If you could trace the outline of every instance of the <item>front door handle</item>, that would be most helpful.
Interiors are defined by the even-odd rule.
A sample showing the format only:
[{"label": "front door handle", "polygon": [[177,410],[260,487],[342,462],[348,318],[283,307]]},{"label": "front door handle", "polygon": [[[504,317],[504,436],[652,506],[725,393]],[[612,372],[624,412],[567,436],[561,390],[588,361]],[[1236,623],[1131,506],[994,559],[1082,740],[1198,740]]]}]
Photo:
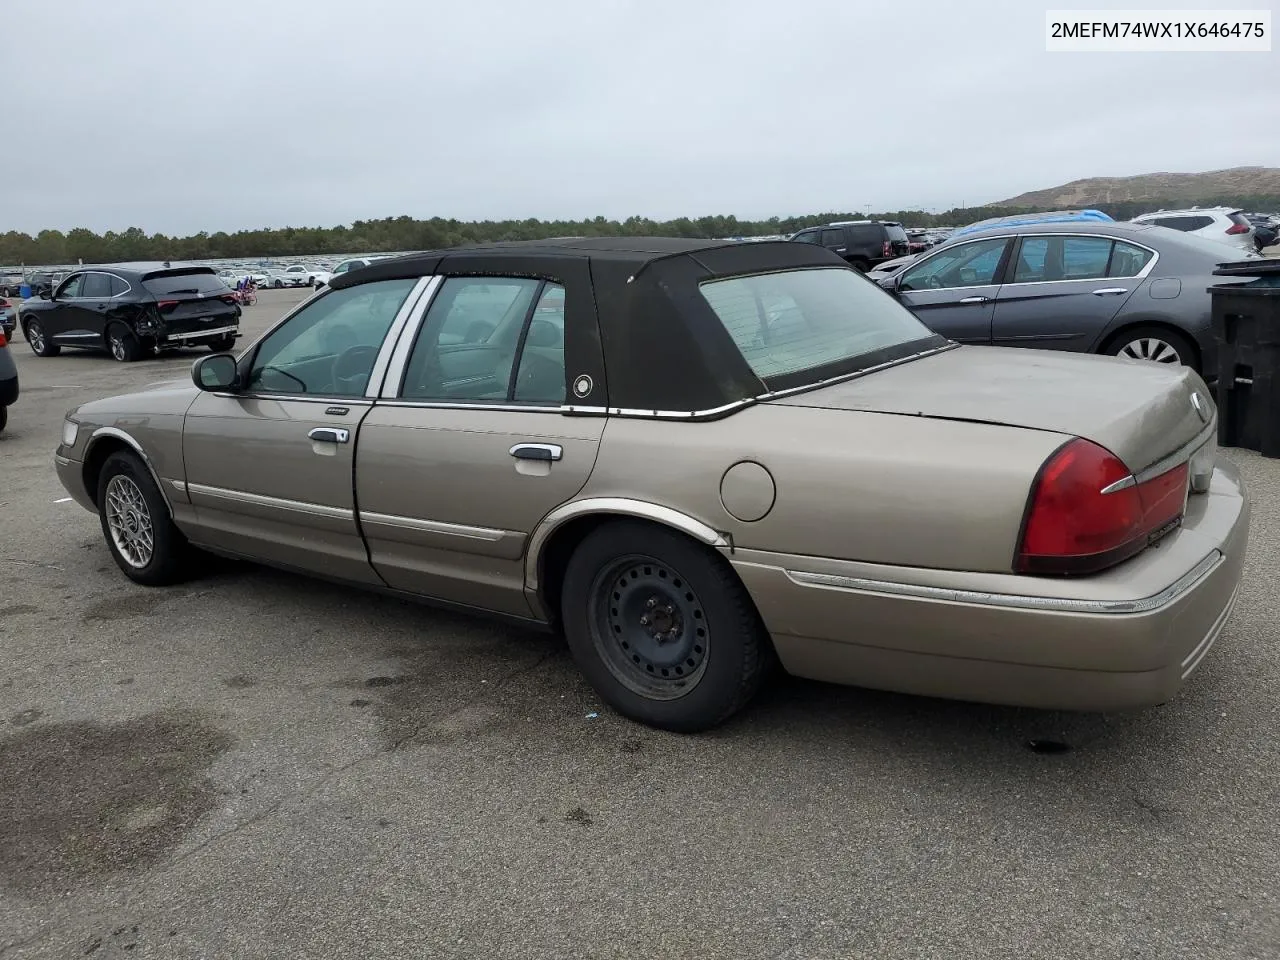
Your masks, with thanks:
[{"label": "front door handle", "polygon": [[1095,295],[1102,296],[1123,294],[1128,292],[1128,288],[1115,287],[1111,288],[1101,288],[1091,292]]},{"label": "front door handle", "polygon": [[347,443],[349,440],[349,431],[341,428],[318,427],[311,430],[308,435],[311,440],[319,442],[338,443]]},{"label": "front door handle", "polygon": [[552,444],[532,443],[521,443],[511,447],[509,452],[512,457],[519,459],[545,461],[558,461],[562,459],[563,451],[561,446]]},{"label": "front door handle", "polygon": [[983,303],[988,302],[991,298],[984,296],[965,297],[958,301],[961,304],[966,304]]}]

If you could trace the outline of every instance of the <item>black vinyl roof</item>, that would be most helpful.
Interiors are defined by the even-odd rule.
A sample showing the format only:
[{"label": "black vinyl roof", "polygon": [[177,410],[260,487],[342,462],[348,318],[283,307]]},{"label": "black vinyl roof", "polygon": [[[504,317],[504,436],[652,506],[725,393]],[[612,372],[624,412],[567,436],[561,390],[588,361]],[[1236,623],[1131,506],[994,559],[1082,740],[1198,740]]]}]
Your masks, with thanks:
[{"label": "black vinyl roof", "polygon": [[582,405],[688,414],[715,410],[766,393],[771,388],[754,373],[699,288],[706,281],[750,274],[818,267],[853,270],[840,256],[820,246],[782,241],[751,242],[653,237],[596,237],[481,244],[390,258],[333,278],[330,287],[338,289],[384,280],[415,278],[435,274],[451,276],[527,276],[558,282],[566,286],[566,362],[571,383],[582,374],[608,386],[575,399]]}]

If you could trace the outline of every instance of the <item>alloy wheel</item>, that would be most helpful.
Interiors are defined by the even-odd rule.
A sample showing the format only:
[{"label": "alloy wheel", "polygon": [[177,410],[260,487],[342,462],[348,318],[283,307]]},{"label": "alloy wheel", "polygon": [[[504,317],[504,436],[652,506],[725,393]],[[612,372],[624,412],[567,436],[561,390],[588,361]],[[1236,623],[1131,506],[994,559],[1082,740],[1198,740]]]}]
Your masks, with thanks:
[{"label": "alloy wheel", "polygon": [[125,361],[126,357],[126,345],[122,335],[118,333],[113,333],[109,335],[109,343],[110,351],[114,359],[121,362]]},{"label": "alloy wheel", "polygon": [[1178,365],[1182,363],[1182,359],[1177,351],[1169,342],[1153,337],[1144,337],[1131,341],[1123,346],[1117,354],[1123,360],[1153,362],[1172,365]]},{"label": "alloy wheel", "polygon": [[45,340],[43,330],[41,324],[36,321],[31,321],[28,325],[26,331],[26,336],[28,341],[34,352],[39,353],[43,352],[45,348]]},{"label": "alloy wheel", "polygon": [[668,564],[645,555],[630,555],[607,565],[596,577],[591,591],[592,607],[589,613],[593,639],[598,652],[614,677],[633,692],[652,700],[672,700],[687,695],[700,681],[706,668],[710,637],[703,606],[689,582]]},{"label": "alloy wheel", "polygon": [[134,480],[125,474],[117,474],[108,482],[104,506],[104,510],[113,545],[126,562],[135,569],[145,568],[150,562],[154,551],[154,529],[149,508],[140,488]]}]

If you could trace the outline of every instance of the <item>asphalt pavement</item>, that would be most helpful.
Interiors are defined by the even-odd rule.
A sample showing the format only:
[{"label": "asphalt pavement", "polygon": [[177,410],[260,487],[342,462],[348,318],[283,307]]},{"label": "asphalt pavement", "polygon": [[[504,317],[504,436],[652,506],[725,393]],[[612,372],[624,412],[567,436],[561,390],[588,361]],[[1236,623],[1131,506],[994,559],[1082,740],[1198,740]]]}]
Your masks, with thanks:
[{"label": "asphalt pavement", "polygon": [[[557,639],[243,564],[211,562],[205,576],[172,590],[132,586],[110,560],[96,518],[66,499],[51,466],[64,411],[77,403],[185,375],[198,351],[125,365],[85,352],[42,360],[15,344],[23,389],[0,447],[0,957],[698,958],[806,960],[921,958],[1272,958],[1280,957],[1280,651],[1280,463],[1233,449],[1256,503],[1241,602],[1224,636],[1182,693],[1168,705],[1134,714],[1067,715],[930,700],[781,679],[724,729],[694,738],[664,734],[623,721],[594,698]],[[244,317],[246,332],[262,330],[303,293],[271,290]]]}]

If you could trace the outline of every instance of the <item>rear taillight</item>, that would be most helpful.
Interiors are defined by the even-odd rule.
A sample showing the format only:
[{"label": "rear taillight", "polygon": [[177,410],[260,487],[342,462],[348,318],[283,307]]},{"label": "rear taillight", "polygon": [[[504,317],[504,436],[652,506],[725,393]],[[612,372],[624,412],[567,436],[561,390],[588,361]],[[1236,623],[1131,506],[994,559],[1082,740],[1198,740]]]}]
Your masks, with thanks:
[{"label": "rear taillight", "polygon": [[1091,574],[1113,566],[1137,554],[1156,539],[1175,528],[1184,511],[1188,488],[1188,467],[1185,463],[1139,484],[1124,463],[1106,449],[1085,439],[1074,439],[1063,446],[1046,462],[1034,484],[1015,567],[1020,574]]},{"label": "rear taillight", "polygon": [[892,257],[893,251],[892,241],[884,240],[882,247],[882,255],[885,257]]},{"label": "rear taillight", "polygon": [[1227,235],[1238,235],[1248,233],[1250,229],[1249,225],[1235,223],[1225,231]]},{"label": "rear taillight", "polygon": [[159,300],[156,304],[157,308],[161,313],[171,309],[177,305],[180,301],[176,300]]},{"label": "rear taillight", "polygon": [[3,329],[0,329],[0,348],[7,346],[7,341]]},{"label": "rear taillight", "polygon": [[234,295],[223,295],[218,298],[223,302],[229,304],[236,304],[236,299]]}]

